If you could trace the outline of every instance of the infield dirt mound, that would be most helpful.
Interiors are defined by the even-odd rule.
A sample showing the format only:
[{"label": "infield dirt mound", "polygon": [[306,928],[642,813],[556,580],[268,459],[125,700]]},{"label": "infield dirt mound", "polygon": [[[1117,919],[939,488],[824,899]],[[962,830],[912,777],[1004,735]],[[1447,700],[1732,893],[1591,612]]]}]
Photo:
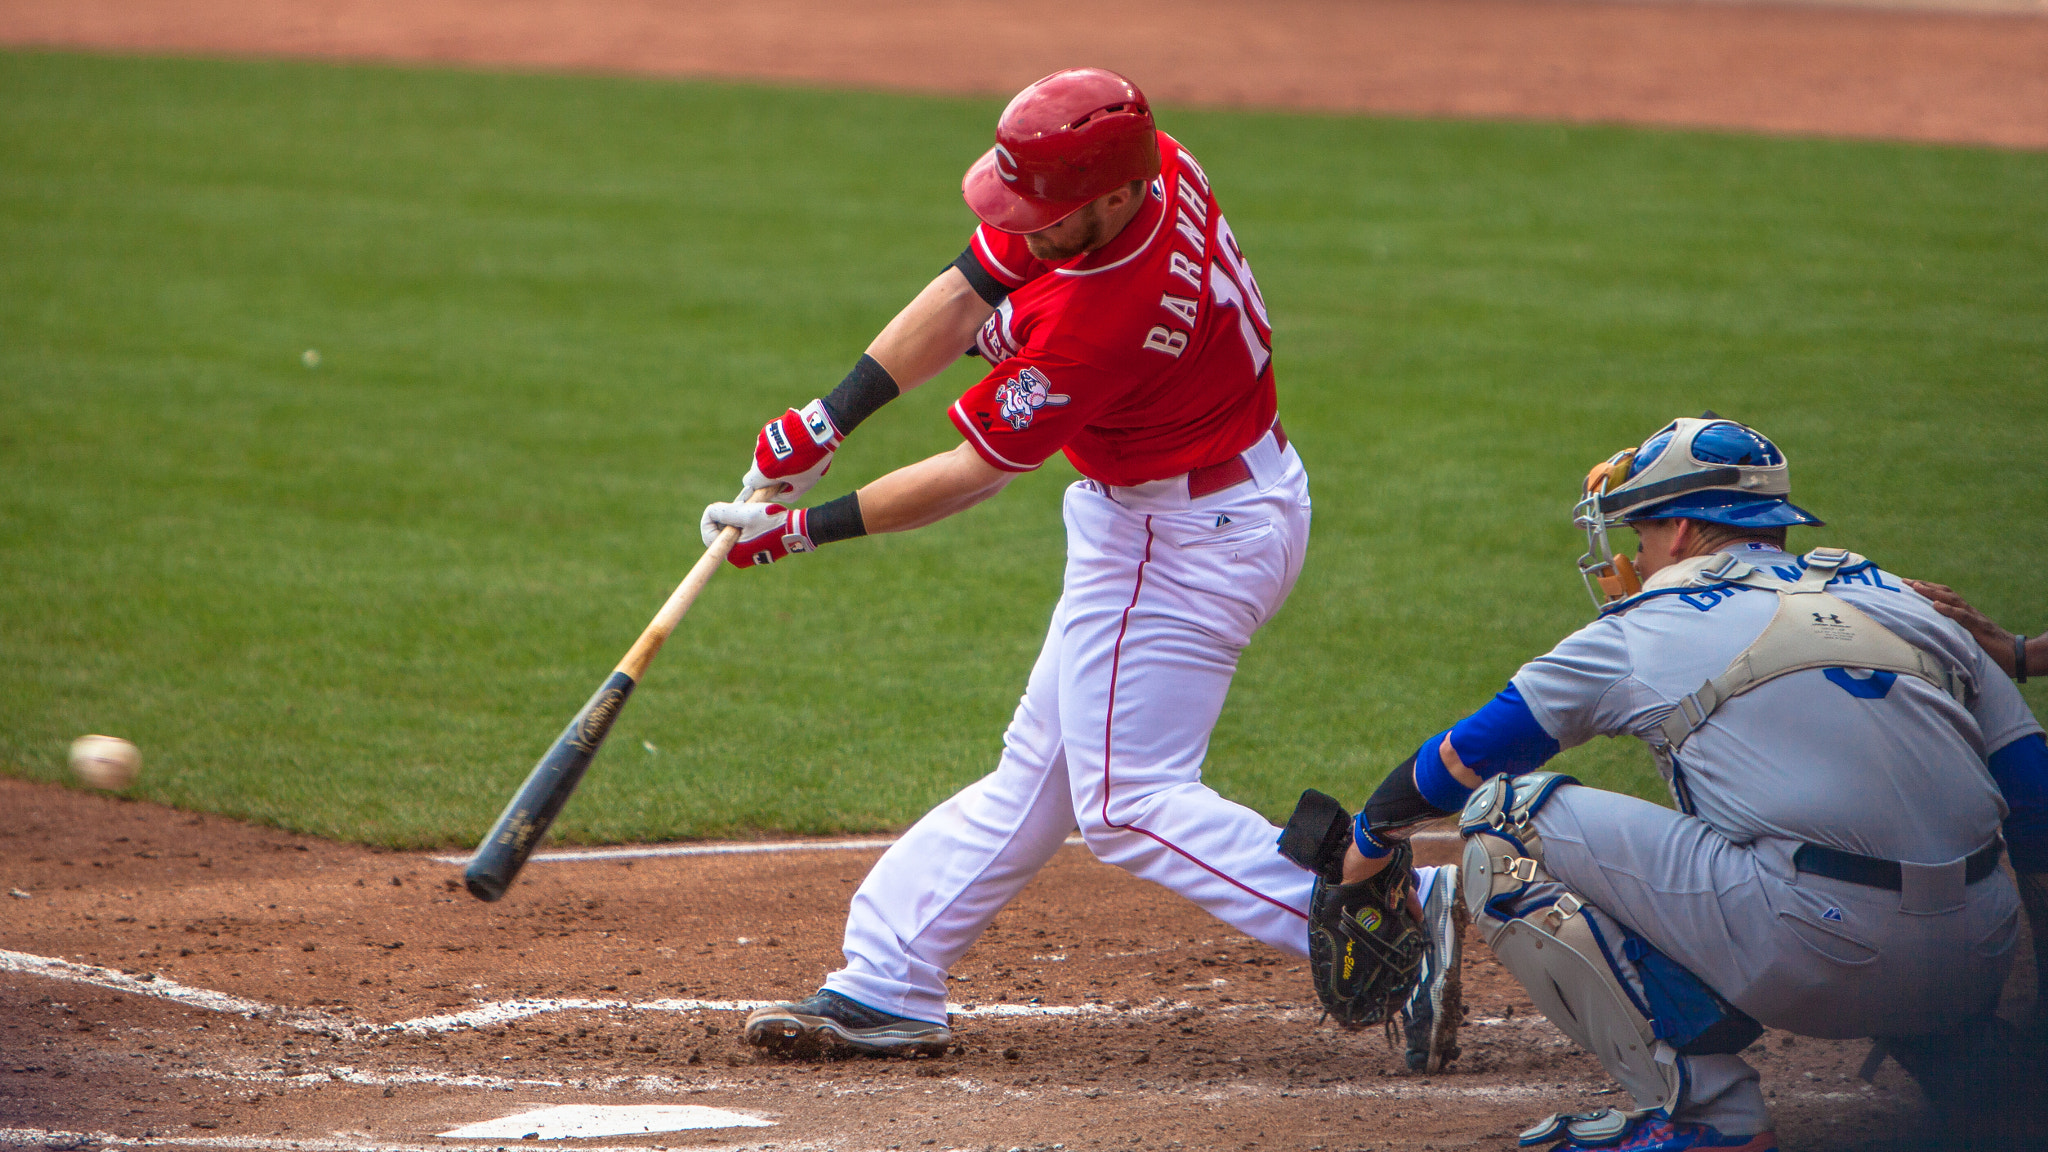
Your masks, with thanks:
[{"label": "infield dirt mound", "polygon": [[[459,869],[425,855],[373,851],[64,788],[0,779],[0,803],[15,815],[0,837],[5,932],[0,938],[1,1142],[131,1141],[169,1148],[394,1148],[437,1143],[433,1133],[545,1104],[686,1102],[740,1111],[776,1126],[612,1139],[607,1146],[887,1149],[959,1148],[1508,1149],[1517,1128],[1553,1108],[1612,1100],[1604,1074],[1541,1019],[1480,946],[1469,948],[1463,1056],[1445,1077],[1412,1076],[1376,1033],[1343,1033],[1319,1020],[1299,960],[1232,934],[1187,903],[1068,848],[1003,914],[957,970],[956,1046],[941,1059],[783,1062],[738,1046],[739,1002],[806,995],[833,965],[847,896],[876,854],[873,849],[534,863],[503,902],[485,906],[459,891]],[[1889,1063],[1870,1087],[1852,1078],[1868,1047],[1771,1034],[1755,1047],[1788,1149],[1906,1149],[1923,1138],[1917,1093]]]}]

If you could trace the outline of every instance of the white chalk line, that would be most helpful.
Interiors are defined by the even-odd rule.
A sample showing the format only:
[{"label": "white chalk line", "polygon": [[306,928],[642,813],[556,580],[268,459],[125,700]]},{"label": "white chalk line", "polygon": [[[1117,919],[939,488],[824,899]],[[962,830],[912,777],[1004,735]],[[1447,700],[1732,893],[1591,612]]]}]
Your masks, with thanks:
[{"label": "white chalk line", "polygon": [[[630,846],[584,849],[563,849],[534,852],[528,862],[587,862],[611,860],[815,851],[836,851],[886,849],[896,842],[888,839],[859,839],[835,841],[794,841]],[[1431,831],[1416,834],[1412,839],[1416,844],[1455,844],[1461,839],[1455,831]],[[468,866],[473,856],[436,855],[429,858],[434,863]],[[1078,834],[1064,840],[1066,846],[1082,846],[1085,842]]]},{"label": "white chalk line", "polygon": [[[1276,1098],[1318,1098],[1352,1100],[1473,1100],[1498,1103],[1521,1103],[1557,1098],[1554,1081],[1473,1083],[1466,1078],[1417,1077],[1394,1081],[1375,1080],[1293,1084],[1187,1082],[1170,1087],[1158,1082],[1109,1088],[1049,1084],[1027,1091],[958,1074],[921,1082],[926,1085],[950,1087],[970,1095],[993,1091],[1006,1099],[1029,1100],[1052,1097],[1097,1096],[1181,1097],[1204,1102]],[[685,1080],[658,1074],[562,1079],[518,1079],[480,1075],[447,1075],[421,1071],[378,1073],[341,1067],[293,1075],[270,1073],[237,1074],[209,1069],[176,1074],[182,1079],[299,1086],[336,1082],[368,1087],[424,1085],[512,1092],[554,1089],[587,1093],[631,1092],[652,1095],[691,1096],[759,1090],[754,1081],[719,1077]],[[1780,1098],[1812,1102],[1836,1102],[1872,1098],[1869,1093],[1784,1087],[1778,1089]],[[835,1097],[904,1095],[920,1085],[895,1083],[879,1086],[832,1088]],[[1233,1071],[1245,1068],[1230,1061],[1218,1061],[1204,1067]],[[1576,1094],[1589,1100],[1615,1094],[1594,1088]],[[1600,1083],[1598,1078],[1579,1077],[1582,1083]]]},{"label": "white chalk line", "polygon": [[[640,1001],[610,998],[529,998],[486,1003],[470,1009],[380,1024],[314,1009],[287,1008],[186,985],[159,974],[137,976],[95,965],[0,949],[0,972],[15,972],[164,1000],[196,1008],[273,1022],[308,1032],[348,1032],[359,1036],[383,1033],[428,1034],[483,1028],[554,1012],[745,1012],[785,1001],[670,998]],[[1122,1019],[1182,1015],[1259,1015],[1282,1021],[1319,1019],[1320,1010],[1258,1003],[1236,1003],[1207,1006],[1160,997],[1146,1003],[1121,1006],[1106,1004],[1050,1005],[1026,1003],[948,1003],[948,1016],[972,1019]],[[1483,1017],[1466,1020],[1464,1027],[1531,1026],[1534,1020]]]},{"label": "white chalk line", "polygon": [[[126,1137],[108,1132],[78,1132],[0,1127],[0,1146],[134,1148],[198,1148],[292,1152],[456,1152],[467,1149],[497,1149],[520,1143],[500,1138],[485,1140],[444,1139],[434,1144],[381,1142],[365,1134],[340,1133],[331,1137],[192,1136],[148,1137]],[[609,1146],[577,1142],[573,1146],[580,1152],[651,1152],[649,1144]],[[783,1152],[808,1152],[815,1149],[844,1148],[840,1142],[822,1143],[808,1141],[797,1143],[777,1142]],[[738,1152],[760,1146],[743,1144],[704,1145],[691,1142],[689,1152]]]},{"label": "white chalk line", "polygon": [[[668,998],[647,1001],[575,998],[531,998],[487,1003],[468,1010],[379,1024],[313,1009],[290,1009],[183,984],[160,974],[137,976],[98,966],[0,949],[0,972],[15,972],[164,1000],[200,1009],[275,1022],[304,1031],[337,1031],[357,1034],[392,1033],[426,1034],[487,1027],[551,1012],[744,1012],[783,1001]],[[1211,1009],[1162,999],[1142,1006],[1009,1004],[948,1004],[949,1015],[970,1018],[1070,1018],[1150,1016]],[[1214,1010],[1240,1013],[1263,1010],[1278,1015],[1305,1010],[1229,1004]]]},{"label": "white chalk line", "polygon": [[[924,1083],[942,1085],[971,1094],[995,1090],[1006,1098],[1033,1099],[1050,1096],[1172,1095],[1207,1101],[1282,1096],[1356,1099],[1480,1099],[1510,1101],[1539,1098],[1554,1093],[1551,1082],[1488,1084],[1417,1078],[1414,1083],[1342,1082],[1272,1086],[1258,1083],[1226,1084],[1191,1082],[1170,1088],[1159,1084],[1136,1087],[1107,1088],[1049,1084],[1029,1091],[957,1074]],[[481,1074],[448,1075],[423,1071],[371,1072],[348,1066],[294,1074],[200,1069],[175,1074],[181,1079],[304,1087],[336,1082],[364,1087],[425,1085],[507,1092],[555,1089],[589,1093],[633,1092],[652,1095],[699,1096],[715,1092],[739,1092],[759,1087],[752,1082],[720,1077],[685,1080],[658,1074],[559,1079],[495,1077]],[[912,1084],[890,1084],[879,1087],[839,1090],[834,1095],[901,1095],[920,1086]],[[1234,1073],[1246,1067],[1226,1060],[1203,1066]]]},{"label": "white chalk line", "polygon": [[[311,1032],[430,1034],[487,1027],[554,1012],[745,1012],[784,1001],[669,998],[640,1001],[610,998],[529,998],[486,1003],[470,1009],[380,1024],[313,1009],[287,1008],[185,985],[160,974],[137,976],[95,965],[0,949],[0,972],[15,972],[164,1000],[206,1010],[268,1021]],[[1253,1003],[1207,1006],[1162,998],[1122,1007],[1108,1004],[1051,1005],[1024,1003],[948,1003],[948,1016],[976,1019],[1046,1018],[1050,1019],[1127,1018],[1181,1015],[1264,1015],[1277,1020],[1311,1019],[1321,1015],[1318,1010]],[[1527,1023],[1480,1017],[1466,1022],[1467,1027]]]},{"label": "white chalk line", "polygon": [[174,1078],[235,1083],[272,1084],[304,1087],[328,1083],[342,1083],[365,1087],[388,1087],[426,1085],[512,1092],[539,1089],[564,1089],[582,1092],[638,1092],[654,1094],[695,1095],[738,1088],[739,1081],[712,1076],[683,1080],[656,1073],[572,1078],[519,1078],[473,1073],[451,1074],[411,1068],[380,1072],[347,1065],[336,1066],[296,1073],[246,1069],[240,1071],[202,1068],[174,1072]]},{"label": "white chalk line", "polygon": [[[381,1026],[384,1030],[423,1034],[487,1027],[505,1022],[558,1011],[746,1012],[785,1000],[731,1000],[665,999],[638,1001],[612,999],[542,998],[489,1003],[470,1010],[408,1020]],[[1052,1018],[1139,1013],[1141,1009],[1123,1009],[1094,1005],[1058,1005],[1002,1004],[965,1006],[948,1004],[949,1015],[976,1018],[1042,1017]]]},{"label": "white chalk line", "polygon": [[[608,860],[794,852],[886,849],[895,843],[895,839],[858,839],[834,841],[784,841],[667,845],[651,845],[582,849],[563,849],[534,852],[527,862],[587,862]],[[428,858],[434,862],[465,866],[473,859],[472,855],[456,856],[439,855]],[[1076,834],[1063,843],[1072,846],[1084,844],[1083,840]]]},{"label": "white chalk line", "polygon": [[0,950],[0,972],[14,972],[93,986],[169,1001],[200,1009],[274,1021],[303,1030],[316,1031],[360,1027],[317,1010],[281,1008],[211,990],[188,986],[160,975],[136,976],[107,968],[8,950]]}]

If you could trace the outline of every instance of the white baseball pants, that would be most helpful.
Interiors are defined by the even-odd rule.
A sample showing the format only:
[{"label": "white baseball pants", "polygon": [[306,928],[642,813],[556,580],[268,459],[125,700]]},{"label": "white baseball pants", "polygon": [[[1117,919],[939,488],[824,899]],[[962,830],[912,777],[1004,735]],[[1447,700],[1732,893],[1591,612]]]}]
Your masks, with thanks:
[{"label": "white baseball pants", "polygon": [[1242,648],[1284,602],[1301,569],[1311,518],[1305,473],[1293,448],[1280,449],[1270,434],[1244,455],[1254,479],[1191,501],[1182,478],[1122,489],[1081,481],[1068,488],[1063,506],[1068,539],[1064,590],[994,771],[932,810],[884,854],[853,897],[843,945],[847,966],[827,977],[824,987],[882,1011],[932,1022],[946,1019],[945,973],[1077,827],[1096,857],[1181,893],[1242,933],[1297,954],[1306,952],[1306,914],[1313,878],[1276,851],[1277,829],[1262,816],[1203,785],[1201,767]]}]

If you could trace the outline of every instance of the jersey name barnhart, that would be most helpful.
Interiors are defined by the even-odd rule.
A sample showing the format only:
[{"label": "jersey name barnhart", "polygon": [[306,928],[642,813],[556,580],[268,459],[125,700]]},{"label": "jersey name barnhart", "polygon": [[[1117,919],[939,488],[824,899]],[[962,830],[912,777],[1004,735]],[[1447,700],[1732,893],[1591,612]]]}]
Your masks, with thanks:
[{"label": "jersey name barnhart", "polygon": [[1216,261],[1209,261],[1210,186],[1204,171],[1186,150],[1177,154],[1183,170],[1176,174],[1172,203],[1176,241],[1168,256],[1168,274],[1187,285],[1185,296],[1174,291],[1162,293],[1158,306],[1170,315],[1169,322],[1151,327],[1142,340],[1143,349],[1181,357],[1198,328],[1204,288],[1215,303],[1238,312],[1239,326],[1252,361],[1254,375],[1263,375],[1270,358],[1270,323],[1263,298],[1250,269],[1220,211],[1215,218]]}]

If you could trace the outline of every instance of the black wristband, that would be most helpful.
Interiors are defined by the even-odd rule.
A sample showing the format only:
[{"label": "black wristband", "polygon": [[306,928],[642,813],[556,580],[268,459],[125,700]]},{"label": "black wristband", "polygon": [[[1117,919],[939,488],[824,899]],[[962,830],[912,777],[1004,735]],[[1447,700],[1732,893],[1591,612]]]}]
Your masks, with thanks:
[{"label": "black wristband", "polygon": [[864,536],[866,532],[856,493],[850,493],[808,510],[807,517],[808,534],[815,545],[821,546],[827,543]]},{"label": "black wristband", "polygon": [[970,247],[962,252],[949,267],[958,268],[980,298],[991,307],[999,306],[1009,293],[1009,289],[1000,283],[980,262]]},{"label": "black wristband", "polygon": [[836,388],[821,401],[842,437],[848,435],[869,416],[900,395],[900,389],[888,371],[870,355],[864,353],[854,367]]},{"label": "black wristband", "polygon": [[1415,757],[1411,755],[1384,780],[1367,803],[1363,812],[1369,828],[1375,832],[1406,827],[1452,814],[1433,805],[1421,793],[1414,780]]},{"label": "black wristband", "polygon": [[2027,637],[2020,634],[2014,634],[2014,679],[2016,683],[2026,683],[2029,674],[2028,659],[2026,648]]}]

